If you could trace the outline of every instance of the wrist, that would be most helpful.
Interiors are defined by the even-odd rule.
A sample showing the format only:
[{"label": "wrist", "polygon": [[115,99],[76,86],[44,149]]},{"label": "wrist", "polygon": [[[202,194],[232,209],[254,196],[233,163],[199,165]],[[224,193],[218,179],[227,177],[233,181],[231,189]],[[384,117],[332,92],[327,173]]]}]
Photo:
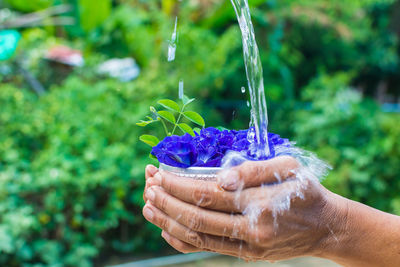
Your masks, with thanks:
[{"label": "wrist", "polygon": [[318,257],[329,259],[338,263],[344,266],[360,267],[377,266],[397,266],[400,261],[400,246],[398,240],[400,240],[400,232],[396,229],[400,229],[400,218],[396,216],[388,214],[354,201],[342,197],[331,192],[327,194],[326,216],[323,221],[326,227],[326,234],[320,244]]},{"label": "wrist", "polygon": [[314,256],[334,260],[339,257],[345,249],[344,247],[350,243],[348,232],[351,205],[349,200],[338,195],[324,188],[323,189],[325,204],[321,213],[320,226],[321,238],[312,256]]}]

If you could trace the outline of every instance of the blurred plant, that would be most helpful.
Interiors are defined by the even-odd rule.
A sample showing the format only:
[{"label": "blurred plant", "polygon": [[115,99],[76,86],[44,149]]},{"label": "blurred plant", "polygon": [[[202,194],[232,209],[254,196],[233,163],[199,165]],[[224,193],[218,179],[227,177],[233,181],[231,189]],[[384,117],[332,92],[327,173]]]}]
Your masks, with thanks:
[{"label": "blurred plant", "polygon": [[2,0],[11,6],[13,8],[19,11],[26,12],[31,12],[50,7],[54,2],[54,0],[32,0],[28,1],[22,0]]},{"label": "blurred plant", "polygon": [[2,60],[6,60],[12,57],[13,56],[16,49],[21,36],[17,31],[11,30],[6,30],[4,31],[0,31],[0,61]]},{"label": "blurred plant", "polygon": [[367,204],[382,210],[396,213],[400,215],[398,203],[399,199],[400,184],[398,177],[400,170],[399,160],[400,156],[399,129],[393,121],[400,119],[398,114],[386,114],[381,112],[379,106],[371,100],[363,99],[360,93],[351,88],[347,85],[352,76],[351,74],[341,73],[332,76],[322,75],[314,80],[305,90],[303,94],[305,100],[313,100],[311,109],[298,112],[295,122],[296,141],[310,149],[317,152],[320,157],[325,159],[335,167],[324,183],[331,190],[339,194]]},{"label": "blurred plant", "polygon": [[0,217],[0,237],[2,241],[0,247],[0,266],[54,266],[60,263],[64,266],[92,266],[93,259],[106,251],[142,251],[160,248],[163,244],[157,241],[159,233],[152,227],[145,224],[140,212],[143,203],[141,190],[144,184],[144,167],[148,160],[146,156],[148,151],[136,140],[141,133],[134,123],[145,116],[150,101],[164,91],[161,86],[152,91],[141,89],[140,85],[122,83],[112,80],[106,80],[95,83],[85,81],[75,78],[69,78],[62,87],[55,88],[39,98],[30,92],[7,85],[2,87],[0,94],[0,124],[8,127],[0,127]]},{"label": "blurred plant", "polygon": [[22,14],[24,15],[14,13],[7,9],[3,9],[3,13],[8,15],[4,15],[0,22],[0,29],[10,29],[32,27],[44,26],[65,25],[72,25],[76,22],[73,17],[65,16],[58,16],[66,13],[72,10],[69,5],[56,5],[42,10],[27,14]]}]

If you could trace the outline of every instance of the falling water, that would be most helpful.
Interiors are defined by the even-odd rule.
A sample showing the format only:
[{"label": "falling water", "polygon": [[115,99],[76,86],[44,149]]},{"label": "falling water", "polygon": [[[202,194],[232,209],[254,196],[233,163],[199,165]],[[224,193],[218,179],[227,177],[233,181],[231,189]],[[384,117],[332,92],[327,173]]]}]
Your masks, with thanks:
[{"label": "falling water", "polygon": [[[243,50],[245,66],[248,83],[248,87],[250,95],[251,109],[251,122],[250,129],[254,129],[252,134],[250,130],[250,134],[249,139],[252,143],[251,152],[259,158],[264,158],[270,154],[268,143],[268,120],[267,107],[264,89],[263,78],[263,71],[255,36],[248,4],[248,0],[230,0],[235,10],[241,31],[242,35]],[[256,142],[253,141],[254,137],[256,138]]]},{"label": "falling water", "polygon": [[[250,104],[247,100],[247,105],[251,104],[251,119],[248,139],[252,144],[250,152],[258,158],[264,158],[270,154],[268,143],[268,117],[266,100],[263,81],[263,71],[255,36],[248,4],[248,0],[230,0],[233,6],[238,20],[242,36],[244,60],[250,97]],[[301,163],[301,167],[291,171],[295,174],[296,179],[290,182],[281,183],[280,190],[274,193],[273,187],[266,186],[264,189],[266,193],[265,198],[265,202],[270,204],[268,208],[271,212],[273,219],[274,228],[278,229],[278,216],[289,209],[293,198],[304,198],[303,194],[309,183],[319,183],[319,179],[325,177],[330,166],[318,158],[312,153],[308,152],[296,147],[294,141],[291,146],[279,146],[275,148],[275,156],[280,156],[289,155],[295,158]],[[265,208],[257,202],[249,204],[242,213],[249,219],[249,228],[253,230],[257,225],[258,220]],[[242,154],[237,152],[230,152],[225,157],[223,161],[223,167],[228,168],[246,160]],[[236,191],[237,200],[239,200],[242,190],[240,189]],[[281,177],[276,176],[277,181],[281,182]],[[241,87],[241,93],[245,92],[245,88]]]},{"label": "falling water", "polygon": [[177,38],[177,27],[178,19],[176,16],[174,30],[172,34],[171,39],[169,42],[168,49],[168,62],[174,61],[175,59],[176,46]]},{"label": "falling water", "polygon": [[178,90],[179,94],[179,99],[183,99],[184,91],[184,81],[181,79],[179,82],[179,92]]}]

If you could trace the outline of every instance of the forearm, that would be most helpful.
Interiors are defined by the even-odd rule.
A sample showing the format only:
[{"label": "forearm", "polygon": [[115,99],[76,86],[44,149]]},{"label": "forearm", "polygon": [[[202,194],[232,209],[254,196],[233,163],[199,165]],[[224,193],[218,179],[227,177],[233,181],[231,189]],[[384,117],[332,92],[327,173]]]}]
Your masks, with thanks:
[{"label": "forearm", "polygon": [[337,223],[333,227],[331,232],[325,243],[325,251],[321,253],[323,257],[333,260],[338,263],[345,266],[358,266],[362,267],[373,266],[400,266],[400,217],[385,213],[362,204],[334,195],[333,197],[338,209],[338,214],[335,219]]}]

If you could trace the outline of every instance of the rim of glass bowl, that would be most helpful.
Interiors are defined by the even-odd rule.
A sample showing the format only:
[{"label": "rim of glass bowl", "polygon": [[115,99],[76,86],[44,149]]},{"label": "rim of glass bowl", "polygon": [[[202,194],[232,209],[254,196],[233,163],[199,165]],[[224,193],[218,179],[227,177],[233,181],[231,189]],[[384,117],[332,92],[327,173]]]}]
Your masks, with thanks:
[{"label": "rim of glass bowl", "polygon": [[224,169],[220,167],[198,167],[180,168],[171,166],[161,163],[160,162],[160,167],[159,165],[160,170],[167,171],[171,173],[175,174],[179,176],[184,177],[200,180],[215,180],[217,176],[217,173]]}]

